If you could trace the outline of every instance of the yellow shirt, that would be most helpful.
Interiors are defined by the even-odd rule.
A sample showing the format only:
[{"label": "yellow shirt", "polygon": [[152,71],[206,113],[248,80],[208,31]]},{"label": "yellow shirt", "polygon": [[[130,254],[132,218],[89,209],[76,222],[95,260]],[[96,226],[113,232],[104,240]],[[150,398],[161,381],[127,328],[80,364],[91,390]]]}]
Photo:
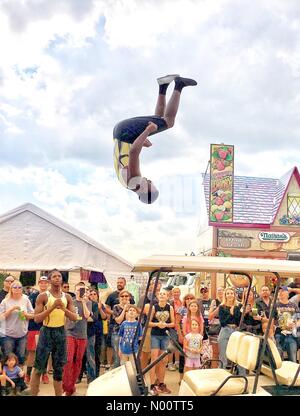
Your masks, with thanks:
[{"label": "yellow shirt", "polygon": [[[45,319],[43,322],[43,325],[49,327],[60,327],[64,326],[65,322],[65,312],[61,309],[59,309],[55,308]],[[49,309],[57,299],[61,299],[65,307],[67,306],[67,299],[65,294],[63,291],[61,298],[57,298],[52,295],[48,290],[46,293],[48,297],[48,301],[46,305],[45,304],[45,309]]]},{"label": "yellow shirt", "polygon": [[114,139],[114,165],[117,176],[122,185],[127,188],[127,184],[124,179],[122,175],[122,170],[123,168],[127,168],[129,163],[129,152],[131,145],[130,143],[119,141],[118,139]]}]

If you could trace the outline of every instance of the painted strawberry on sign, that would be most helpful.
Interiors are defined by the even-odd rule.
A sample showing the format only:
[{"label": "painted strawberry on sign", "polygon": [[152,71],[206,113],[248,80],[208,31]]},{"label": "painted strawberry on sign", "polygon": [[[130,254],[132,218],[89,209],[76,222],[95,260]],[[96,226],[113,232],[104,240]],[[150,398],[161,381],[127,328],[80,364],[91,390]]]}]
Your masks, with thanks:
[{"label": "painted strawberry on sign", "polygon": [[223,144],[219,145],[215,145],[211,145],[211,152],[210,185],[210,222],[233,222],[233,146]]},{"label": "painted strawberry on sign", "polygon": [[221,159],[226,159],[228,152],[228,150],[220,149],[218,152],[219,155]]}]

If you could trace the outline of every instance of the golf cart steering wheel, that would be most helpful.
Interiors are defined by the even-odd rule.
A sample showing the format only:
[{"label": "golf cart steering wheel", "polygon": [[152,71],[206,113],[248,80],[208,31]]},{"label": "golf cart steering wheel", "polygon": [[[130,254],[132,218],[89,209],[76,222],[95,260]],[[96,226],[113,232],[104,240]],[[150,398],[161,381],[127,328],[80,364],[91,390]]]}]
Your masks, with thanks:
[{"label": "golf cart steering wheel", "polygon": [[166,333],[170,339],[170,340],[173,345],[179,352],[182,356],[186,357],[186,353],[184,351],[182,347],[175,338],[170,331],[166,330]]}]

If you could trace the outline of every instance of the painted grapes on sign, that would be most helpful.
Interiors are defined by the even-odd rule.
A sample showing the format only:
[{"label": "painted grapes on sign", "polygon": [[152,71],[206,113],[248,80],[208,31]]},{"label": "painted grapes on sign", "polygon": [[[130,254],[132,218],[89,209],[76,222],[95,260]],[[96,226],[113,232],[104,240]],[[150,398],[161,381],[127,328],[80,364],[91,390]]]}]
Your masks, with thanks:
[{"label": "painted grapes on sign", "polygon": [[210,173],[210,208],[209,212],[210,216],[210,222],[226,223],[233,222],[233,189],[234,155],[234,146],[221,144],[211,144]]}]

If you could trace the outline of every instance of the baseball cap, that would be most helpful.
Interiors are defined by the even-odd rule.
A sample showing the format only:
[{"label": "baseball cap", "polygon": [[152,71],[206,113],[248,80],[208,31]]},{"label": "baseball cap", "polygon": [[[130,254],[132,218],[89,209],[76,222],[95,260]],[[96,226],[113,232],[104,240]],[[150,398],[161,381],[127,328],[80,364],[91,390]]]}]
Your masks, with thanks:
[{"label": "baseball cap", "polygon": [[48,281],[48,277],[44,275],[42,275],[41,277],[40,275],[39,281]]},{"label": "baseball cap", "polygon": [[280,290],[288,291],[288,287],[286,286],[280,286]]}]

